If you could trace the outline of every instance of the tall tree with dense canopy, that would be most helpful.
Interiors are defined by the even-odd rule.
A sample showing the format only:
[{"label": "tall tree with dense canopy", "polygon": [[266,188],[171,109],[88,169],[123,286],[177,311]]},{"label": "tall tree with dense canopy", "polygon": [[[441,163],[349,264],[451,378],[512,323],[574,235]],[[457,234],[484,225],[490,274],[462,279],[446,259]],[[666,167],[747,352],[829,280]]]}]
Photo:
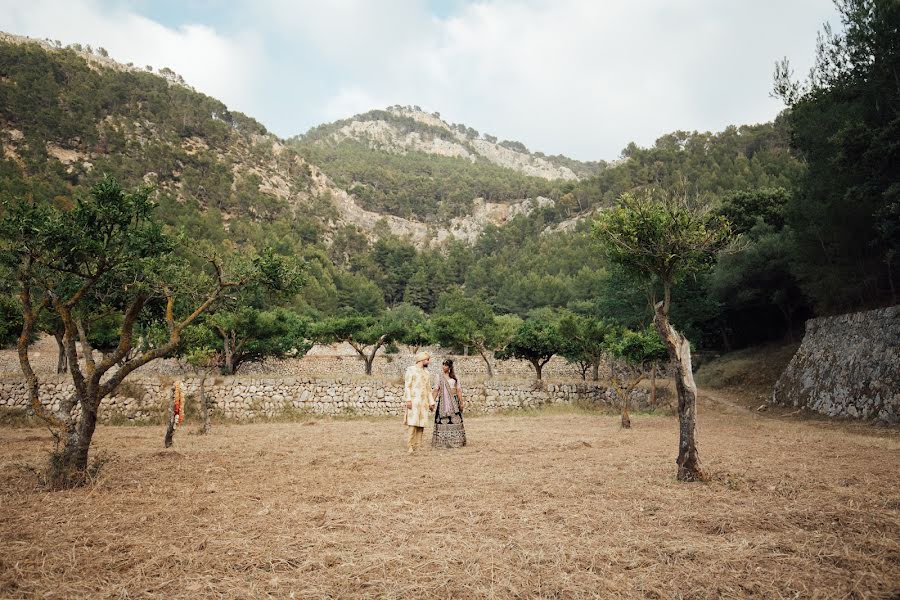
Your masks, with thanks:
[{"label": "tall tree with dense canopy", "polygon": [[[155,205],[147,188],[126,193],[113,178],[104,178],[87,197],[76,197],[73,203],[62,207],[25,200],[5,201],[0,226],[0,259],[15,275],[23,323],[17,346],[20,365],[26,380],[27,393],[32,409],[49,424],[62,447],[53,456],[48,474],[51,487],[68,487],[85,481],[88,465],[88,455],[101,400],[112,394],[130,373],[152,361],[170,354],[179,346],[182,332],[227,293],[254,278],[254,265],[244,265],[240,272],[226,273],[218,260],[212,258],[207,271],[192,272],[177,254],[178,240],[164,232],[154,213]],[[29,359],[29,344],[37,322],[45,311],[53,311],[64,325],[64,343],[75,392],[52,414],[41,402],[38,378]],[[102,312],[120,315],[116,347],[99,361],[94,358],[89,317]],[[135,326],[148,315],[164,324],[166,335],[160,344],[135,352]],[[83,362],[79,363],[77,344],[80,343]]]},{"label": "tall tree with dense canopy", "polygon": [[726,219],[690,202],[687,197],[652,188],[621,196],[617,207],[602,214],[594,224],[594,232],[608,258],[636,275],[657,280],[663,289],[663,299],[656,304],[654,322],[656,328],[667,347],[674,371],[678,400],[680,434],[677,479],[688,481],[702,479],[703,475],[695,440],[696,404],[697,389],[692,374],[690,342],[672,326],[669,319],[673,284],[679,279],[707,268],[733,237],[730,225]]},{"label": "tall tree with dense canopy", "polygon": [[806,82],[794,81],[787,58],[775,66],[775,93],[789,106],[786,116],[793,145],[806,160],[809,169],[788,209],[787,219],[795,233],[794,269],[804,289],[821,313],[863,308],[899,300],[897,288],[900,275],[900,147],[900,4],[895,0],[837,0],[844,31],[835,34],[828,25],[818,40],[815,63]]}]

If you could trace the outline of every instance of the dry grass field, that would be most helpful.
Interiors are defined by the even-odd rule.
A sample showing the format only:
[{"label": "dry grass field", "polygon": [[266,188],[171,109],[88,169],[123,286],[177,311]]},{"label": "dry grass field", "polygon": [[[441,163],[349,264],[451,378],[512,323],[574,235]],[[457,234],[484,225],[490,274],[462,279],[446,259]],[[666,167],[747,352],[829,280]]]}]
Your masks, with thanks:
[{"label": "dry grass field", "polygon": [[897,430],[757,414],[706,396],[700,408],[700,452],[710,476],[708,483],[686,484],[673,480],[678,423],[672,416],[635,415],[633,430],[620,430],[617,417],[562,408],[535,415],[478,417],[468,420],[469,447],[456,451],[427,450],[411,458],[402,453],[402,426],[393,420],[328,420],[219,426],[208,436],[191,435],[192,424],[179,431],[173,449],[163,450],[161,427],[100,427],[94,453],[109,459],[92,485],[67,492],[43,493],[20,464],[40,464],[50,447],[45,430],[22,428],[0,429],[0,598],[336,598],[359,597],[396,598],[896,598],[900,592],[900,437]]}]

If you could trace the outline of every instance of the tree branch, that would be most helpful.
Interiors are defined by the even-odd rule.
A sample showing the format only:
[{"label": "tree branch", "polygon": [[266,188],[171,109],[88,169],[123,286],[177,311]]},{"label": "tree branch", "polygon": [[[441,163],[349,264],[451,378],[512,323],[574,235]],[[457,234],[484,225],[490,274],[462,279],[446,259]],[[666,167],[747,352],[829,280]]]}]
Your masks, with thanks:
[{"label": "tree branch", "polygon": [[50,426],[58,427],[62,425],[59,419],[46,410],[40,401],[39,386],[39,380],[31,365],[28,350],[34,325],[39,315],[49,304],[49,299],[45,299],[39,306],[37,313],[32,306],[30,282],[32,261],[31,256],[25,260],[25,267],[20,278],[21,285],[20,300],[22,305],[23,327],[17,341],[17,350],[20,366],[25,376],[27,393],[29,404],[36,415]]},{"label": "tree branch", "polygon": [[128,374],[153,360],[164,357],[176,349],[180,341],[180,335],[183,329],[189,325],[212,305],[222,294],[225,290],[237,284],[227,282],[226,286],[219,286],[194,311],[177,324],[174,320],[174,297],[170,291],[166,290],[167,303],[166,310],[166,319],[170,334],[170,338],[168,342],[159,347],[146,351],[124,363],[100,388],[100,398],[104,397],[114,390]]},{"label": "tree branch", "polygon": [[82,350],[82,354],[84,358],[88,377],[93,378],[96,371],[96,366],[93,357],[93,349],[88,339],[88,336],[80,316],[74,318],[74,320],[80,339]]},{"label": "tree branch", "polygon": [[111,368],[125,358],[126,358],[132,347],[133,333],[133,329],[148,297],[146,293],[138,293],[129,306],[123,318],[122,331],[117,349],[102,361],[96,371],[94,383],[99,383],[100,378]]}]

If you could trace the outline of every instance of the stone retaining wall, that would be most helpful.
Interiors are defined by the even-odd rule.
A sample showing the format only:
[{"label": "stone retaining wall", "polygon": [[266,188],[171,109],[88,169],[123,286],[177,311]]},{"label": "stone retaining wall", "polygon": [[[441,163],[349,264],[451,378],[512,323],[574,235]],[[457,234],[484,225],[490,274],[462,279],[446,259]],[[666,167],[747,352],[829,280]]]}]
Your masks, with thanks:
[{"label": "stone retaining wall", "polygon": [[884,309],[809,320],[806,324],[806,332],[802,344],[776,384],[773,395],[773,402],[796,407],[804,407],[831,416],[878,420],[887,423],[900,423],[900,305]]},{"label": "stone retaining wall", "polygon": [[[215,414],[238,420],[275,417],[298,413],[329,415],[401,415],[403,409],[401,384],[381,381],[373,378],[355,380],[298,378],[210,377],[207,381],[206,390]],[[473,413],[536,407],[551,403],[581,403],[615,405],[613,393],[605,386],[593,383],[548,383],[490,380],[464,389],[468,411]],[[161,420],[166,413],[169,385],[164,377],[135,377],[125,380],[116,396],[103,399],[99,416],[100,422],[119,421],[149,422]],[[73,392],[72,382],[63,376],[53,376],[42,382],[40,388],[42,402],[51,409],[57,409],[61,401]],[[20,380],[0,381],[0,408],[24,410],[27,404],[24,386]],[[184,386],[188,413],[196,412],[200,378],[184,378]],[[632,407],[648,409],[648,393],[644,390],[636,390],[632,396]]]}]

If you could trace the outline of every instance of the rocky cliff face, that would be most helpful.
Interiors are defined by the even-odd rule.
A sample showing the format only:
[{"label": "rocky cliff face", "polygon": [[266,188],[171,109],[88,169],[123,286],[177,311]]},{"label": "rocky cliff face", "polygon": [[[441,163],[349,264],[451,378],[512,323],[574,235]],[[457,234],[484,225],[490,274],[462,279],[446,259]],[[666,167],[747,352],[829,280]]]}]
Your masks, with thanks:
[{"label": "rocky cliff face", "polygon": [[407,239],[419,248],[434,246],[453,239],[474,243],[487,225],[501,226],[509,220],[518,215],[528,215],[536,209],[554,205],[554,201],[548,198],[524,199],[513,202],[487,202],[480,198],[475,199],[472,212],[465,216],[453,218],[447,225],[436,225],[366,210],[357,203],[353,196],[337,186],[317,167],[311,166],[314,193],[321,197],[327,197],[335,208],[338,216],[335,223],[341,225],[352,225],[374,236],[379,224],[384,224],[392,234]]},{"label": "rocky cliff face", "polygon": [[365,143],[374,149],[400,153],[415,151],[444,156],[465,158],[474,161],[480,158],[527,175],[549,179],[575,180],[579,178],[571,168],[555,164],[547,158],[518,149],[514,149],[475,135],[459,126],[454,127],[434,114],[411,108],[394,106],[384,111],[395,116],[411,119],[428,127],[427,131],[408,131],[394,123],[377,116],[378,112],[358,116],[343,122],[330,136],[330,141],[335,142],[351,139]]},{"label": "rocky cliff face", "polygon": [[801,346],[776,384],[772,402],[789,406],[804,407],[830,416],[877,420],[886,423],[900,423],[900,305],[890,308],[809,320],[806,325],[806,332]]}]

